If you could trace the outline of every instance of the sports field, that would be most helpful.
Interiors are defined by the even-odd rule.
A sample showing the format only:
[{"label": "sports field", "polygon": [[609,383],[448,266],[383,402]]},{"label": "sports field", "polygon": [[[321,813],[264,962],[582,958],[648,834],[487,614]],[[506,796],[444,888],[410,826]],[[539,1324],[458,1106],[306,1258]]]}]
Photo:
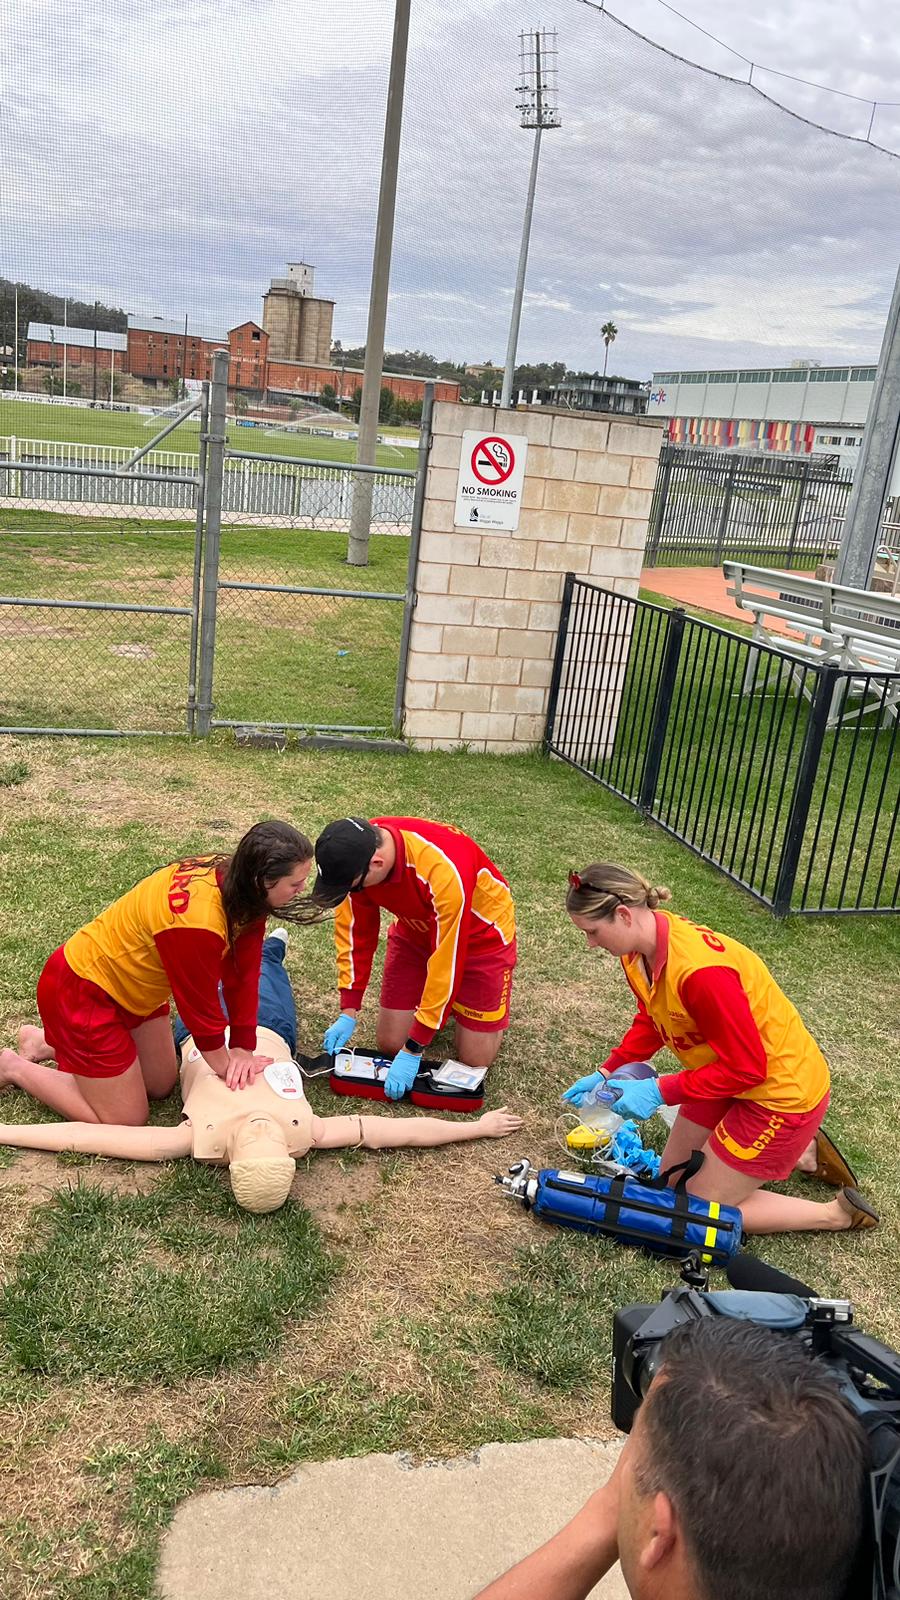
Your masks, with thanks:
[{"label": "sports field", "polygon": [[[139,447],[146,444],[165,423],[166,418],[133,413],[93,410],[83,407],[17,401],[0,394],[0,439],[11,435],[21,438]],[[227,437],[231,447],[268,455],[297,456],[326,461],[349,462],[356,460],[356,441],[283,431],[261,427],[248,427],[230,418]],[[379,444],[376,464],[386,467],[415,467],[416,435],[403,431],[397,444]],[[199,422],[195,416],[177,429],[161,444],[161,449],[197,453]]]}]

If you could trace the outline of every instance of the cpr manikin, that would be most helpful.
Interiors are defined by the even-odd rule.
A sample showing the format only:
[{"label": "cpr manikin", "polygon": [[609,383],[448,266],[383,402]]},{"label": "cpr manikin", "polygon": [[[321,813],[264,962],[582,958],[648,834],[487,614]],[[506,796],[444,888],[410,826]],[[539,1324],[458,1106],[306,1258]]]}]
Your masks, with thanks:
[{"label": "cpr manikin", "polygon": [[184,1117],[178,1127],[135,1127],[88,1123],[0,1125],[0,1144],[58,1152],[69,1151],[128,1160],[159,1162],[188,1157],[227,1168],[237,1205],[255,1214],[274,1211],[286,1201],[294,1175],[296,1159],[316,1150],[355,1147],[374,1149],[433,1146],[511,1134],[521,1126],[521,1119],[501,1108],[470,1122],[446,1122],[433,1117],[395,1118],[385,1115],[315,1116],[304,1095],[302,1080],[285,1040],[270,1028],[258,1028],[256,1053],[272,1058],[272,1065],[243,1090],[231,1090],[209,1067],[188,1036],[182,1047],[181,1087]]}]

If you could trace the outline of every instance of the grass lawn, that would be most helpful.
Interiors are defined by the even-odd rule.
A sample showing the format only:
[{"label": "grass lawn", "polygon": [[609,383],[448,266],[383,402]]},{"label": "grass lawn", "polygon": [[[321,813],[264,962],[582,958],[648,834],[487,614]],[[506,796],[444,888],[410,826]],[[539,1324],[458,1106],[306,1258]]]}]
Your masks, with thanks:
[{"label": "grass lawn", "polygon": [[[214,698],[218,718],[390,728],[403,609],[401,603],[224,590],[219,595]],[[3,607],[0,634],[0,724],[177,731],[185,727],[191,618],[98,611]],[[187,522],[139,522],[116,516],[80,523],[65,515],[0,510],[3,594],[182,607],[190,604],[194,553],[194,526]],[[409,545],[407,538],[372,534],[368,567],[346,565],[347,533],[291,529],[260,529],[227,524],[222,531],[220,580],[404,593]]]},{"label": "grass lawn", "polygon": [[[897,918],[781,923],[610,794],[559,763],[453,755],[361,756],[238,751],[224,737],[205,743],[0,741],[2,922],[0,926],[0,1040],[12,1041],[19,1021],[34,1016],[34,984],[46,955],[72,930],[152,867],[184,851],[228,846],[254,818],[284,814],[313,835],[332,816],[379,810],[446,817],[476,835],[509,875],[518,904],[521,954],[510,1033],[489,1083],[489,1102],[521,1110],[526,1128],[511,1141],[421,1153],[319,1155],[299,1172],[289,1207],[269,1219],[237,1214],[219,1173],[186,1164],[159,1169],[0,1151],[0,1434],[4,1479],[0,1552],[3,1600],[150,1600],[157,1539],[177,1500],[202,1484],[272,1481],[299,1461],[385,1449],[426,1457],[463,1451],[488,1441],[608,1431],[608,1361],[612,1310],[624,1302],[654,1298],[673,1281],[672,1267],[538,1224],[493,1188],[490,1175],[519,1156],[556,1166],[554,1131],[562,1088],[606,1054],[631,1019],[627,988],[612,962],[586,951],[561,911],[567,868],[593,858],[624,859],[673,889],[676,908],[757,948],[813,1028],[834,1068],[830,1126],[886,1220],[880,1233],[756,1241],[755,1251],[827,1292],[853,1295],[862,1327],[898,1344],[898,1110],[892,1075],[900,1044],[900,922]],[[288,959],[301,1013],[301,1047],[316,1047],[336,1005],[328,928],[293,932]],[[7,1092],[1,1111],[7,1121],[33,1120],[35,1106]],[[317,1110],[335,1109],[327,1087],[311,1085]],[[154,1111],[167,1124],[179,1116],[174,1099]],[[825,1199],[831,1192],[798,1181],[798,1191]],[[360,1033],[371,1036],[372,1000]]]},{"label": "grass lawn", "polygon": [[[79,407],[17,401],[0,394],[0,437],[13,435],[17,437],[137,447],[145,445],[164,424],[166,417],[157,418],[136,413],[98,411]],[[351,462],[356,459],[356,441],[297,433],[270,432],[263,428],[249,428],[229,419],[227,437],[232,448],[276,456],[297,456],[326,461]],[[415,467],[417,436],[414,430],[410,438],[378,446],[377,464],[386,467]],[[165,439],[159,449],[197,453],[199,421],[193,417]]]}]

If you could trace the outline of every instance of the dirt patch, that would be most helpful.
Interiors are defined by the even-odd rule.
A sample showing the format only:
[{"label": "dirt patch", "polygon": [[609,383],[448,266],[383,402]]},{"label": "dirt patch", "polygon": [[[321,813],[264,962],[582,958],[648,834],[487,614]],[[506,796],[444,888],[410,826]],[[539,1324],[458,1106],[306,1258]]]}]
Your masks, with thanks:
[{"label": "dirt patch", "polygon": [[102,581],[103,593],[102,598],[107,599],[117,596],[135,603],[185,605],[190,603],[191,587],[189,575],[173,579],[158,577],[153,574],[137,571],[131,578],[112,581],[104,577]]},{"label": "dirt patch", "polygon": [[4,638],[64,638],[74,636],[78,631],[77,626],[58,623],[38,623],[31,621],[28,615],[4,617],[3,628]]},{"label": "dirt patch", "polygon": [[0,1193],[14,1190],[24,1203],[31,1206],[44,1203],[60,1190],[73,1187],[80,1183],[89,1183],[118,1195],[146,1193],[150,1190],[158,1177],[160,1169],[157,1165],[98,1160],[76,1165],[62,1165],[54,1152],[23,1150],[17,1153],[10,1166],[0,1169]]},{"label": "dirt patch", "polygon": [[108,646],[109,652],[115,655],[132,659],[149,660],[154,658],[156,653],[151,646],[140,643],[124,643]]},{"label": "dirt patch", "polygon": [[[69,572],[89,572],[93,569],[90,563],[72,560],[64,557],[58,557],[45,555],[29,554],[29,564],[39,567],[58,569],[62,568]],[[82,530],[87,533],[94,530]]]},{"label": "dirt patch", "polygon": [[339,1153],[327,1155],[323,1152],[312,1156],[308,1162],[298,1163],[298,1171],[291,1189],[291,1196],[309,1211],[327,1237],[340,1241],[352,1239],[359,1226],[359,1208],[373,1202],[384,1188],[378,1160],[365,1161],[354,1156],[342,1158]]}]

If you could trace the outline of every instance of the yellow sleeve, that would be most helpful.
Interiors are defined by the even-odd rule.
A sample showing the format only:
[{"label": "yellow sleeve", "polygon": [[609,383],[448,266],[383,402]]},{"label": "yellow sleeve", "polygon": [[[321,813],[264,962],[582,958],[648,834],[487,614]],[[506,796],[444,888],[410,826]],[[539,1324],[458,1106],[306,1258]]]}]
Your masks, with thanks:
[{"label": "yellow sleeve", "polygon": [[369,981],[380,930],[380,908],[368,899],[364,891],[347,896],[336,910],[334,928],[341,1008],[359,1010]]},{"label": "yellow sleeve", "polygon": [[415,852],[415,870],[426,878],[432,899],[436,923],[436,944],[428,962],[425,983],[410,1036],[426,1046],[442,1025],[460,982],[464,969],[469,927],[468,913],[473,885],[466,886],[459,867],[436,846],[428,844]]}]

